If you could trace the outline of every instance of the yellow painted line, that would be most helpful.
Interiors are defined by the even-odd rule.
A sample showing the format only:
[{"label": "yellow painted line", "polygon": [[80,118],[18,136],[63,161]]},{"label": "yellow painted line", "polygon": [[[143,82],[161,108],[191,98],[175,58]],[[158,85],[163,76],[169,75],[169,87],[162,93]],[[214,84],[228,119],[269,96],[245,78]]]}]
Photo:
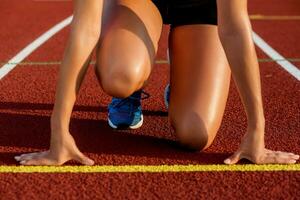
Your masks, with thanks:
[{"label": "yellow painted line", "polygon": [[300,16],[296,15],[297,16],[293,16],[277,15],[264,15],[256,14],[254,15],[250,15],[250,19],[253,20],[300,20]]},{"label": "yellow painted line", "polygon": [[240,165],[226,165],[221,165],[126,165],[116,166],[110,165],[88,166],[59,166],[61,167],[53,166],[0,166],[0,173],[169,173],[192,172],[269,172],[284,171],[289,172],[296,171],[300,171],[300,164],[282,165],[256,165],[252,164]]}]

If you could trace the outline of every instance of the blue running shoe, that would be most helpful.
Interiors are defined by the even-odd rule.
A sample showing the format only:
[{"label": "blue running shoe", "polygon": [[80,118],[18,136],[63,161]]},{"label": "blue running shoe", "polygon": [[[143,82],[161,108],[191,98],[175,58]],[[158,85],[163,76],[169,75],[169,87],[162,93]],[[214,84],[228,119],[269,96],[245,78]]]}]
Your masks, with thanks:
[{"label": "blue running shoe", "polygon": [[168,84],[165,89],[164,94],[164,102],[167,109],[169,108],[170,94],[170,84]]},{"label": "blue running shoe", "polygon": [[[108,107],[108,122],[110,126],[111,127],[115,129],[120,128],[125,128],[136,129],[142,126],[143,122],[143,118],[141,104],[141,100],[144,99],[149,98],[149,94],[141,90],[134,93],[130,96],[126,98],[113,98],[112,101]],[[145,94],[145,97],[142,98],[142,94]]]}]

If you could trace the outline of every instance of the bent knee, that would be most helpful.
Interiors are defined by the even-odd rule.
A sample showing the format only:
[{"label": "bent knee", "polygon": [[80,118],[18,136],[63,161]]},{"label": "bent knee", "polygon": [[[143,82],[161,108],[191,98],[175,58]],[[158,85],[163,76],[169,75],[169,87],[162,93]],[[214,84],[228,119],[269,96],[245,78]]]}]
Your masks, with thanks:
[{"label": "bent knee", "polygon": [[[106,93],[112,96],[121,98],[125,98],[131,95],[132,93],[141,88],[146,80],[145,79],[142,75],[143,74],[137,71],[138,70],[133,70],[129,68],[125,68],[126,66],[122,67],[118,67],[115,71],[113,67],[106,72],[102,73],[98,73],[99,81],[102,88]],[[96,70],[96,74],[98,70]]]},{"label": "bent knee", "polygon": [[213,132],[209,125],[202,119],[201,118],[198,114],[194,113],[194,114],[181,115],[176,117],[176,116],[171,117],[171,121],[173,126],[175,130],[175,133],[178,138],[179,142],[186,147],[187,147],[194,150],[203,150],[209,147],[211,144],[217,132]]},{"label": "bent knee", "polygon": [[121,75],[116,74],[112,75],[108,75],[107,77],[101,79],[101,82],[102,88],[107,94],[112,96],[114,97],[125,98],[129,96],[134,92],[137,90],[139,84],[138,81],[135,80],[125,75]]}]

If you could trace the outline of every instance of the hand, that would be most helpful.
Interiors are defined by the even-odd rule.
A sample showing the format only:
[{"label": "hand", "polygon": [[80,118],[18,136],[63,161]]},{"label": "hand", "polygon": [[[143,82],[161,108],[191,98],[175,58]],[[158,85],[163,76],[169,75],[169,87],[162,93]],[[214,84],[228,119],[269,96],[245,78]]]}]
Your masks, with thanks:
[{"label": "hand", "polygon": [[236,164],[239,160],[244,159],[246,159],[256,164],[292,164],[296,163],[300,156],[293,153],[292,153],[277,151],[273,151],[265,148],[264,143],[264,135],[263,133],[259,133],[259,131],[248,131],[246,135],[244,137],[241,144],[239,149],[231,156],[224,161],[225,164]]},{"label": "hand", "polygon": [[62,165],[66,162],[70,160],[75,160],[84,165],[93,165],[94,161],[83,155],[77,147],[73,138],[70,133],[66,134],[52,134],[50,148],[50,150],[42,152],[23,154],[19,156],[16,156],[15,159],[22,165]]}]

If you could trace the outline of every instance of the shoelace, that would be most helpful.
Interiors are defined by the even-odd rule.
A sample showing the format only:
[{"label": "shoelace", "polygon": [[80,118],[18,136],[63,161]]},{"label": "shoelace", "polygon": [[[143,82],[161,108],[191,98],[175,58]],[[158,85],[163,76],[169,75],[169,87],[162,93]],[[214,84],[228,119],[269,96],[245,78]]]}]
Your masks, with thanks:
[{"label": "shoelace", "polygon": [[[144,91],[141,91],[141,95],[142,95],[141,99],[139,98],[138,98],[131,96],[128,97],[120,100],[119,102],[114,105],[111,105],[115,108],[120,108],[122,106],[127,104],[130,105],[130,110],[132,110],[132,108],[133,104],[129,102],[133,100],[136,101],[138,101],[148,99],[150,96],[150,94]],[[143,94],[145,95],[143,98]]]}]

